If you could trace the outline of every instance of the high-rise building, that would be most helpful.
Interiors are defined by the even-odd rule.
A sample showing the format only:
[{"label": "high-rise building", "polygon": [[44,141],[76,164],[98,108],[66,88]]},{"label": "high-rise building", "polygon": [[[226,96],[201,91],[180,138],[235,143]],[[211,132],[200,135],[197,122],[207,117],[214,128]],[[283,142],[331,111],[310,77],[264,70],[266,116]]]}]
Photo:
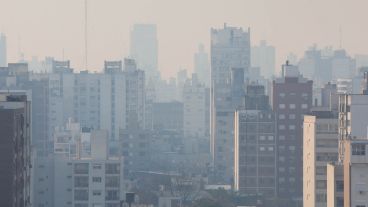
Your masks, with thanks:
[{"label": "high-rise building", "polygon": [[124,74],[126,78],[125,92],[126,94],[126,120],[127,128],[135,128],[144,129],[145,125],[145,72],[138,69],[135,60],[131,59],[124,59]]},{"label": "high-rise building", "polygon": [[205,52],[204,45],[202,44],[200,44],[198,48],[198,50],[194,55],[194,71],[198,76],[199,81],[205,85],[206,87],[210,87],[210,78],[211,80],[210,69],[208,53]]},{"label": "high-rise building", "polygon": [[251,61],[252,67],[259,67],[260,69],[261,75],[266,78],[272,78],[275,74],[275,48],[272,46],[267,44],[266,40],[262,40],[259,44],[260,45],[253,46],[251,50]]},{"label": "high-rise building", "polygon": [[247,94],[245,97],[245,109],[237,110],[235,114],[235,133],[235,143],[234,186],[235,190],[250,195],[262,195],[268,197],[275,197],[277,194],[276,181],[277,170],[276,166],[277,162],[276,153],[276,120],[269,104],[269,100],[265,93],[264,87],[260,85],[249,85],[247,88]]},{"label": "high-rise building", "polygon": [[207,127],[206,126],[206,89],[204,85],[200,83],[196,75],[197,74],[193,74],[191,79],[188,79],[184,85],[183,92],[184,119],[183,124],[184,122],[184,137],[201,138],[208,138],[205,136],[210,134],[206,131]]},{"label": "high-rise building", "polygon": [[337,111],[333,112],[322,108],[321,109],[313,108],[311,114],[304,116],[303,133],[303,202],[304,206],[318,207],[327,206],[327,164],[331,162],[337,162],[338,158],[338,122]]},{"label": "high-rise building", "polygon": [[31,126],[31,112],[30,103],[25,92],[16,94],[11,92],[9,93],[0,93],[0,156],[2,161],[0,163],[0,194],[0,206],[26,207],[31,206]]},{"label": "high-rise building", "polygon": [[135,24],[131,30],[130,45],[130,56],[136,60],[138,68],[142,69],[145,73],[147,77],[147,82],[151,79],[155,81],[159,80],[158,59],[158,45],[157,32],[156,25],[152,24]]},{"label": "high-rise building", "polygon": [[210,113],[211,119],[210,129],[212,162],[215,174],[214,177],[215,182],[231,184],[233,181],[234,145],[234,116],[236,108],[242,104],[244,93],[243,89],[245,80],[250,68],[250,28],[246,32],[241,28],[229,27],[225,24],[223,29],[212,29],[211,34],[211,109]]},{"label": "high-rise building", "polygon": [[7,47],[6,36],[2,33],[0,33],[0,67],[7,67]]},{"label": "high-rise building", "polygon": [[303,115],[308,114],[312,105],[312,88],[313,82],[303,77],[299,72],[297,66],[289,65],[288,62],[282,67],[282,77],[278,78],[273,81],[272,94],[272,106],[277,118],[277,128],[278,134],[277,139],[278,147],[277,151],[278,161],[278,196],[281,198],[291,198],[301,200],[302,196],[302,169],[303,153],[302,149],[303,143]]}]

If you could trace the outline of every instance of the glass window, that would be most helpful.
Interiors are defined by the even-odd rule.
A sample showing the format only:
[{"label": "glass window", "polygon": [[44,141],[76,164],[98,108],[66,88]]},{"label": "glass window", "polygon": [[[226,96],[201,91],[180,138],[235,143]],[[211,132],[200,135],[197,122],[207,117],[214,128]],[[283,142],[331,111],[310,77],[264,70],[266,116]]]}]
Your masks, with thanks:
[{"label": "glass window", "polygon": [[285,109],[285,104],[279,104],[279,108],[281,109]]},{"label": "glass window", "polygon": [[106,194],[105,200],[108,201],[115,200],[119,200],[118,191],[119,190],[108,190],[107,189]]},{"label": "glass window", "polygon": [[119,187],[120,183],[119,176],[108,176],[106,177],[106,181],[105,183],[106,187]]},{"label": "glass window", "polygon": [[75,163],[74,168],[74,173],[77,174],[88,174],[89,168],[88,170],[89,164],[87,163]]},{"label": "glass window", "polygon": [[296,105],[294,104],[289,104],[289,108],[291,109],[295,109],[296,107]]},{"label": "glass window", "polygon": [[88,190],[75,190],[74,193],[74,200],[79,201],[87,201],[88,199]]},{"label": "glass window", "polygon": [[116,163],[107,163],[105,167],[106,167],[105,172],[106,170],[106,174],[119,174],[120,172],[120,165]]},{"label": "glass window", "polygon": [[364,144],[352,144],[352,155],[362,156],[365,155],[366,147],[366,145]]},{"label": "glass window", "polygon": [[88,176],[75,176],[74,179],[74,186],[77,187],[88,187]]},{"label": "glass window", "polygon": [[101,177],[94,177],[93,176],[92,181],[97,183],[101,183],[102,179]]}]

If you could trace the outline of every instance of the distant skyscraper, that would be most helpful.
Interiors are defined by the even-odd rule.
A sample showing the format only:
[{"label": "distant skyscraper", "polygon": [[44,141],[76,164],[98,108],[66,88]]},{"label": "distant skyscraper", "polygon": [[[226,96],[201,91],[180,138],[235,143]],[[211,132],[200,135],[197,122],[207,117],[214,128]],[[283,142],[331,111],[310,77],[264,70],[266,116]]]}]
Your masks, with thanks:
[{"label": "distant skyscraper", "polygon": [[241,28],[229,27],[225,24],[223,29],[212,29],[211,32],[211,117],[211,150],[215,174],[214,177],[217,182],[231,184],[233,175],[234,151],[234,116],[236,108],[242,104],[243,91],[241,90],[244,86],[245,77],[247,76],[250,69],[250,28],[246,32]]},{"label": "distant skyscraper", "polygon": [[195,53],[194,58],[194,71],[197,75],[200,82],[204,83],[206,87],[209,87],[210,85],[210,70],[208,53],[205,52],[203,44],[200,44],[197,53]]},{"label": "distant skyscraper", "polygon": [[333,55],[331,61],[332,79],[335,80],[341,78],[343,79],[348,78],[352,78],[356,73],[356,63],[354,59],[349,56],[345,50],[336,50]]},{"label": "distant skyscraper", "polygon": [[272,106],[277,118],[277,127],[278,135],[277,139],[278,145],[278,183],[278,195],[280,198],[297,199],[301,202],[302,194],[302,157],[303,153],[302,149],[303,143],[303,133],[302,129],[303,121],[303,115],[308,113],[312,105],[312,89],[313,81],[305,79],[299,72],[297,66],[289,65],[288,62],[282,67],[282,77],[278,78],[273,81],[272,96]]},{"label": "distant skyscraper", "polygon": [[31,176],[31,111],[30,104],[25,93],[21,95],[10,93],[4,93],[0,94],[0,156],[2,161],[0,163],[0,194],[0,206],[25,207],[31,206],[30,194],[31,184],[30,180]]},{"label": "distant skyscraper", "polygon": [[130,53],[131,57],[135,59],[137,63],[138,68],[142,69],[145,73],[147,77],[147,81],[151,79],[156,80],[159,78],[158,63],[158,45],[157,32],[156,25],[152,24],[135,24],[131,30],[130,49]]},{"label": "distant skyscraper", "polygon": [[271,78],[275,73],[275,48],[272,46],[268,45],[266,41],[264,40],[262,41],[261,41],[259,45],[252,47],[251,54],[251,61],[252,67],[259,67],[261,71],[261,75],[265,77],[266,78]]},{"label": "distant skyscraper", "polygon": [[0,33],[0,67],[6,67],[7,65],[7,51],[6,36],[2,33]]}]

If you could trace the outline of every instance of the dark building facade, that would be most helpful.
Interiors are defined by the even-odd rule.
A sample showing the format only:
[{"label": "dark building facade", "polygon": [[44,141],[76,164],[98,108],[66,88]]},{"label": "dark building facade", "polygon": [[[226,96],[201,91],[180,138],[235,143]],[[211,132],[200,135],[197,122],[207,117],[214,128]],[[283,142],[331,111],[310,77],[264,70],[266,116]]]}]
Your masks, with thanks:
[{"label": "dark building facade", "polygon": [[278,173],[278,196],[281,198],[301,200],[302,196],[302,192],[303,148],[303,131],[302,127],[303,123],[303,115],[308,114],[312,105],[312,88],[313,82],[304,78],[300,75],[297,67],[287,63],[283,66],[282,77],[273,81],[272,94],[272,107],[277,118],[277,130],[278,134],[277,139],[278,147],[277,151]]},{"label": "dark building facade", "polygon": [[0,206],[19,207],[27,207],[31,205],[30,198],[30,181],[31,177],[30,173],[31,165],[31,152],[30,148],[31,142],[31,129],[30,104],[27,100],[27,95],[4,94],[6,93],[0,95],[0,184]]},{"label": "dark building facade", "polygon": [[260,85],[251,85],[247,87],[247,94],[245,97],[245,109],[237,110],[235,114],[234,149],[235,149],[234,176],[234,186],[236,190],[243,194],[252,195],[259,195],[269,197],[276,197],[276,162],[276,123],[275,116],[269,104],[268,96],[265,95],[264,87]]}]

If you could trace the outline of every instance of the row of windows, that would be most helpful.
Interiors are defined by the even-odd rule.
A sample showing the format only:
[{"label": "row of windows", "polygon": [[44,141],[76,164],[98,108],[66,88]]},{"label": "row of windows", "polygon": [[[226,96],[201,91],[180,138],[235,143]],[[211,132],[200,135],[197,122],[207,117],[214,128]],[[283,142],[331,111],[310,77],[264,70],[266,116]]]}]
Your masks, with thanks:
[{"label": "row of windows", "polygon": [[[76,163],[74,166],[74,173],[77,174],[88,174],[89,172],[89,163]],[[106,163],[105,166],[105,173],[108,174],[119,174],[120,172],[120,165],[115,163]],[[93,169],[100,169],[103,167],[99,164],[93,164]]]},{"label": "row of windows", "polygon": [[[303,109],[308,109],[308,104],[301,104],[300,108]],[[296,109],[296,104],[289,104],[289,109]],[[279,104],[279,109],[285,109],[286,107],[286,105],[284,104]]]}]

